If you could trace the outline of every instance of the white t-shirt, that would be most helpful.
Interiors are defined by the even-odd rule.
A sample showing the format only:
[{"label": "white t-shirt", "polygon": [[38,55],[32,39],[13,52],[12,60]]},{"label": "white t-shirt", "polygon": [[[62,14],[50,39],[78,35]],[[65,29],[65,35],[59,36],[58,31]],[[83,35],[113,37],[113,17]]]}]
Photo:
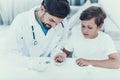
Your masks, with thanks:
[{"label": "white t-shirt", "polygon": [[73,52],[73,56],[79,58],[94,59],[99,59],[97,60],[103,59],[107,59],[109,54],[116,52],[117,52],[116,50],[113,42],[109,35],[108,35],[104,33],[99,31],[98,34],[98,35],[96,38],[92,39],[85,39],[81,32],[81,28],[79,24],[78,26],[75,26],[72,31],[72,34],[65,46],[65,47],[68,51],[72,51]]}]

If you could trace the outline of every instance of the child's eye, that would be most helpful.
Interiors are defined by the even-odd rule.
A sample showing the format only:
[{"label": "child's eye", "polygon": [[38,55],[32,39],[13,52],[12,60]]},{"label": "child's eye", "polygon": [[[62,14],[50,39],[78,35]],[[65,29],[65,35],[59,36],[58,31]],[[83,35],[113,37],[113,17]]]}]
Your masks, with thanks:
[{"label": "child's eye", "polygon": [[92,27],[88,26],[88,29],[92,29]]},{"label": "child's eye", "polygon": [[82,28],[85,28],[84,24],[83,26],[82,24]]}]

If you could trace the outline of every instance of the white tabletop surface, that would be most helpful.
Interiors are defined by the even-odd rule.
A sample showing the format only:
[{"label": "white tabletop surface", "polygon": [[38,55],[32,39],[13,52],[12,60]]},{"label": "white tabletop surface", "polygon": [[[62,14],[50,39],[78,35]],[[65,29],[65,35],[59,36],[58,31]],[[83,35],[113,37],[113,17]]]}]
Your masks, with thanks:
[{"label": "white tabletop surface", "polygon": [[[52,59],[48,58],[35,58],[37,57],[32,58],[28,58],[15,55],[8,56],[4,55],[0,55],[0,80],[120,80],[120,69],[108,69],[95,67],[91,66],[85,67],[80,67],[76,65],[75,60],[75,59],[68,58],[64,63],[60,65],[56,65]],[[43,65],[47,65],[47,68],[45,70],[41,71],[39,70],[43,68],[44,67],[40,67],[40,63],[41,64],[46,61],[50,61],[50,63]]]}]

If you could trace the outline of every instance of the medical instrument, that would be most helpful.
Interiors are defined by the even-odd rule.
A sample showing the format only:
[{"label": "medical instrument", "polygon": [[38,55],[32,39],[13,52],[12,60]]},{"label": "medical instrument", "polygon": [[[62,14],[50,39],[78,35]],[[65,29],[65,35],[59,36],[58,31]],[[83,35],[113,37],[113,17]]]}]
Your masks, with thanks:
[{"label": "medical instrument", "polygon": [[32,29],[33,41],[34,46],[38,44],[38,42],[36,40],[34,29],[33,24],[31,27]]},{"label": "medical instrument", "polygon": [[62,22],[61,23],[61,24],[64,29],[64,26]]},{"label": "medical instrument", "polygon": [[[38,44],[38,41],[36,41],[36,38],[34,30],[34,26],[33,25],[31,26],[33,39],[33,44],[34,46]],[[64,29],[64,26],[62,22],[61,23],[61,24]]]}]

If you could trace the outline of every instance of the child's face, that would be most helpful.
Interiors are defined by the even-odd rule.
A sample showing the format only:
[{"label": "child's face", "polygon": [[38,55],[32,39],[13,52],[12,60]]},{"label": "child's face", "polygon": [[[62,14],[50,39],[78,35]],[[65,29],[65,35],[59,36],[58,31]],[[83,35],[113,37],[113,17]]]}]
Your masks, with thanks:
[{"label": "child's face", "polygon": [[92,39],[97,37],[98,33],[99,29],[100,31],[100,26],[97,26],[95,23],[95,18],[93,18],[89,20],[82,20],[81,23],[81,27],[83,28],[81,28],[83,36],[88,39]]}]

